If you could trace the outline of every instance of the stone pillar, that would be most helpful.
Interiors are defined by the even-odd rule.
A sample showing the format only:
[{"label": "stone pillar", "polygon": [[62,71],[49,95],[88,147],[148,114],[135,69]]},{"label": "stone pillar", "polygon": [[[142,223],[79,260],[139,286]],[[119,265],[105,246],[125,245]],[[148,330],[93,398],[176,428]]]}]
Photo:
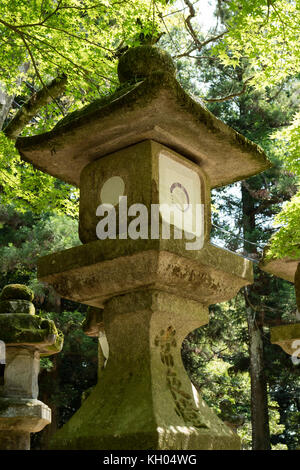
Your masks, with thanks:
[{"label": "stone pillar", "polygon": [[239,439],[223,422],[218,419],[201,398],[191,383],[184,368],[181,357],[181,345],[183,340],[191,330],[208,322],[208,308],[194,301],[156,290],[141,290],[115,297],[105,302],[103,314],[110,350],[109,360],[96,387],[81,408],[64,428],[62,432],[58,432],[51,446],[53,448],[76,449],[239,449]]},{"label": "stone pillar", "polygon": [[21,431],[19,432],[13,430],[9,432],[7,431],[0,431],[0,450],[30,450],[30,432]]},{"label": "stone pillar", "polygon": [[36,399],[38,396],[38,377],[40,366],[40,355],[38,350],[30,349],[32,348],[27,349],[20,347],[7,347],[6,354],[6,363],[4,377],[3,397],[17,396],[25,398],[32,398]]},{"label": "stone pillar", "polygon": [[[193,387],[184,369],[181,357],[181,345],[183,340],[191,330],[208,322],[208,308],[198,303],[156,290],[143,290],[117,296],[107,301],[104,306],[104,320],[110,348],[110,357],[98,393],[106,393],[106,405],[97,415],[97,433],[103,434],[101,448],[139,449],[192,449],[198,447],[199,435],[203,436],[202,443],[204,449],[212,446],[215,436],[211,434],[219,432],[220,438],[225,429],[217,426],[208,409],[204,404]],[[118,426],[120,430],[116,439],[115,433]],[[224,447],[229,444],[224,436]],[[95,440],[99,444],[99,434]]]},{"label": "stone pillar", "polygon": [[30,433],[40,431],[51,422],[51,410],[45,404],[38,400],[38,377],[40,365],[40,355],[45,356],[59,352],[62,347],[63,339],[52,321],[42,319],[35,315],[34,305],[32,304],[33,294],[26,286],[18,285],[8,285],[3,290],[0,297],[0,334],[1,344],[5,344],[5,360],[4,381],[0,397],[0,450],[30,450]]}]

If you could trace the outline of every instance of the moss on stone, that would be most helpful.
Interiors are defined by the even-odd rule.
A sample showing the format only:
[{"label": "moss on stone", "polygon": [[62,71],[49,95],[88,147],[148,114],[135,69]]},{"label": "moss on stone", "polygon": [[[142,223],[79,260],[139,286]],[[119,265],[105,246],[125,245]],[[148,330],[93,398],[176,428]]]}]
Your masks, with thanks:
[{"label": "moss on stone", "polygon": [[59,353],[62,350],[64,341],[64,337],[63,333],[59,330],[57,330],[57,334],[56,336],[55,343],[53,344],[48,344],[45,350],[40,351],[40,355],[41,357],[45,357],[50,355]]},{"label": "moss on stone", "polygon": [[144,45],[129,49],[120,59],[118,65],[118,76],[121,83],[135,79],[135,80],[147,77],[154,72],[163,71],[169,73],[173,76],[175,75],[175,67],[171,57],[168,53],[156,47]]},{"label": "moss on stone", "polygon": [[62,347],[63,339],[62,333],[58,331],[53,321],[41,318],[35,315],[21,314],[0,314],[0,338],[7,346],[12,345],[17,345],[32,346],[40,349],[41,355],[49,355],[60,351]]},{"label": "moss on stone", "polygon": [[274,343],[279,343],[280,341],[291,340],[300,339],[300,323],[292,323],[290,324],[281,325],[274,327],[271,328],[271,342]]},{"label": "moss on stone", "polygon": [[77,120],[89,115],[89,114],[94,112],[116,100],[131,91],[136,87],[137,87],[138,83],[128,82],[130,83],[124,83],[117,87],[113,92],[103,96],[95,100],[91,103],[83,107],[68,114],[55,125],[53,131],[62,127]]},{"label": "moss on stone", "polygon": [[32,301],[34,298],[34,294],[32,290],[28,287],[24,285],[20,284],[9,284],[4,287],[1,293],[0,298],[2,300],[23,300]]},{"label": "moss on stone", "polygon": [[5,313],[9,313],[13,314],[24,313],[32,315],[36,314],[35,313],[35,308],[32,302],[25,300],[3,300],[1,301],[0,302],[0,314]]},{"label": "moss on stone", "polygon": [[95,387],[96,386],[93,386],[89,388],[82,393],[81,398],[81,404],[83,404],[83,403],[90,395]]}]

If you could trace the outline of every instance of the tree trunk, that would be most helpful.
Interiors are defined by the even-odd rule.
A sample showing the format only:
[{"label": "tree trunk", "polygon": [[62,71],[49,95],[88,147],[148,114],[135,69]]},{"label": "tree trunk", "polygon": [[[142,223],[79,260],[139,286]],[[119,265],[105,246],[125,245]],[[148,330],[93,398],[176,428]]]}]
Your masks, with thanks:
[{"label": "tree trunk", "polygon": [[250,366],[251,388],[251,410],[252,432],[252,446],[253,450],[267,450],[271,448],[270,443],[268,408],[268,404],[267,385],[264,370],[264,355],[262,330],[256,323],[255,313],[249,306],[247,309],[247,315],[249,338]]},{"label": "tree trunk", "polygon": [[[252,288],[245,290],[245,299],[247,307],[247,316],[249,339],[250,372],[251,382],[251,411],[252,433],[252,450],[267,450],[271,448],[270,441],[269,421],[268,412],[268,395],[267,386],[264,369],[264,360],[263,333],[261,325],[260,310],[255,308],[257,304],[255,297],[251,292]],[[244,239],[255,242],[255,205],[254,200],[244,185],[242,185],[243,223]],[[256,253],[256,247],[252,244],[244,241],[244,251],[248,254]]]},{"label": "tree trunk", "polygon": [[12,105],[15,96],[11,96],[6,93],[4,87],[3,87],[0,82],[0,130],[1,130],[4,124],[6,118]]},{"label": "tree trunk", "polygon": [[[9,95],[4,85],[0,83],[0,131],[2,130],[11,108],[15,97],[15,95]],[[24,74],[28,71],[30,64],[29,62],[23,64],[19,67],[20,73],[16,81],[16,86],[19,86],[22,82],[23,78],[23,74]]]}]

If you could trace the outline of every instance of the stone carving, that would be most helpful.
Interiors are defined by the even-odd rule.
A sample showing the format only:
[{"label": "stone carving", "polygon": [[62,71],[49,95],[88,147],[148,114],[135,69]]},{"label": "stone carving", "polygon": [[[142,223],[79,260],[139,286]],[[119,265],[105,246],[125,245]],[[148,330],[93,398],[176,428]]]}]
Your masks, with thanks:
[{"label": "stone carving", "polygon": [[174,366],[174,361],[172,353],[177,346],[176,335],[176,329],[171,325],[165,330],[161,330],[160,335],[157,335],[155,339],[155,345],[160,347],[160,355],[162,363],[165,365],[166,371],[166,382],[175,403],[175,411],[178,416],[182,417],[187,425],[191,425],[197,428],[208,428],[209,426],[205,423],[203,421],[199,415],[199,411],[193,405],[194,402],[192,396],[184,391],[180,380],[178,379],[176,370]]}]

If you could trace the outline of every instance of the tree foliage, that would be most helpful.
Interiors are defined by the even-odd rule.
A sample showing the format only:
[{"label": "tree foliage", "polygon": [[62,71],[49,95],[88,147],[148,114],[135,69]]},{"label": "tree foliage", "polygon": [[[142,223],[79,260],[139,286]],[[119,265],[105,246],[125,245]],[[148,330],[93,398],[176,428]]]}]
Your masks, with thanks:
[{"label": "tree foliage", "polygon": [[[280,226],[280,228],[271,239],[271,244],[267,254],[268,258],[282,258],[286,256],[292,258],[299,259],[300,255],[300,191],[295,194],[290,201],[286,203],[282,210],[274,219],[275,225]],[[274,140],[278,157],[282,159],[284,166],[298,177],[298,186],[300,182],[300,113],[298,112],[295,116],[291,125],[274,133],[272,136]]]},{"label": "tree foliage", "polygon": [[[35,134],[49,130],[65,114],[114,89],[118,84],[116,69],[117,59],[126,48],[139,44],[141,40],[157,33],[158,23],[157,15],[153,15],[154,3],[150,0],[119,1],[75,0],[4,0],[0,5],[0,58],[1,62],[0,75],[0,127],[8,137],[16,138],[19,133],[26,135]],[[13,146],[0,131],[0,169],[1,199],[4,204],[11,199],[22,209],[32,207],[39,213],[49,209],[75,216],[77,214],[78,194],[73,188],[44,174],[21,161]],[[53,81],[62,77],[67,80],[62,89],[54,89]],[[166,1],[162,0],[156,2],[164,10]]]},{"label": "tree foliage", "polygon": [[20,72],[20,67],[28,62],[40,85],[46,86],[48,79],[64,73],[68,76],[68,91],[80,101],[84,93],[97,93],[116,81],[115,75],[116,55],[118,48],[138,44],[138,37],[141,32],[145,34],[156,29],[156,17],[153,18],[151,1],[139,0],[130,1],[86,0],[30,0],[25,2],[21,0],[2,0],[0,8],[0,32],[2,45],[0,53],[1,66],[4,73],[1,77],[1,81],[5,88],[9,89],[10,93],[20,91],[20,86],[16,78],[26,79],[24,72]]},{"label": "tree foliage", "polygon": [[219,43],[213,50],[220,58],[225,65],[238,66],[243,60],[247,60],[248,66],[247,74],[252,77],[250,82],[256,89],[263,90],[266,86],[270,87],[281,82],[290,76],[296,75],[300,71],[299,41],[299,31],[300,13],[298,0],[255,0],[250,2],[246,0],[233,0],[228,2],[219,2],[226,5],[224,15],[231,13],[224,21],[227,32]]}]

